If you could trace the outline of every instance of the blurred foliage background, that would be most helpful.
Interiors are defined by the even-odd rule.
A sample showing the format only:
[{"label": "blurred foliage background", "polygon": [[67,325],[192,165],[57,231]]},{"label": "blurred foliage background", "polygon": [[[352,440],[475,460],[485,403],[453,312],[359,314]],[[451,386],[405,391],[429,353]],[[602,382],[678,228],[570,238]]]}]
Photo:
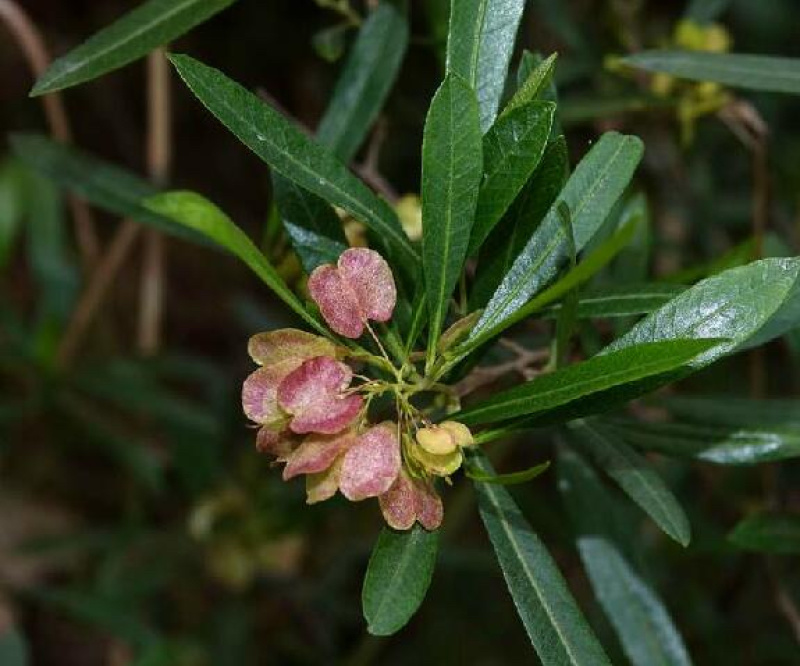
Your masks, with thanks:
[{"label": "blurred foliage background", "polygon": [[[76,358],[66,372],[57,363],[58,348],[84,283],[63,194],[15,162],[3,138],[0,154],[0,664],[80,665],[167,664],[514,664],[535,660],[477,519],[470,489],[449,491],[445,540],[430,595],[408,628],[392,639],[367,638],[360,613],[360,581],[381,519],[374,507],[338,501],[306,509],[301,483],[285,484],[253,448],[253,435],[240,412],[238,390],[249,369],[245,343],[251,333],[292,323],[288,314],[233,258],[169,240],[163,341],[156,355],[138,355],[135,344],[142,266],[140,244],[130,253]],[[656,80],[619,69],[614,57],[661,45],[724,47],[727,39],[736,51],[800,57],[800,7],[794,0],[693,2],[695,33],[683,23],[687,2],[651,0],[537,0],[528,3],[518,48],[559,55],[556,78],[569,148],[575,162],[602,130],[619,129],[642,136],[648,149],[636,183],[648,196],[652,227],[622,268],[640,277],[686,282],[750,259],[758,244],[766,256],[800,253],[800,100],[787,96],[736,93]],[[790,562],[771,562],[735,549],[725,536],[741,517],[778,491],[790,508],[800,509],[800,471],[796,463],[782,464],[781,471],[707,467],[663,462],[661,467],[689,513],[696,537],[687,551],[668,540],[638,514],[630,516],[640,565],[661,592],[697,664],[776,665],[800,662],[799,617],[792,622],[785,595],[800,597],[800,570]],[[353,30],[346,15],[311,0],[241,1],[175,44],[272,99],[299,122],[313,129],[326,105]],[[254,238],[269,237],[270,184],[265,168],[173,80],[175,134],[171,186],[200,191],[219,204]],[[390,198],[418,191],[421,133],[429,100],[440,80],[447,1],[414,0],[411,4],[411,45],[400,76],[372,138],[357,160],[380,176]],[[145,65],[141,62],[64,94],[77,146],[145,174]],[[552,473],[513,492],[532,523],[549,545],[615,662],[624,660],[579,568]],[[790,337],[765,349],[758,377],[744,356],[707,370],[685,384],[685,391],[788,397],[798,391],[800,342]],[[133,6],[132,0],[26,0],[25,5],[54,54],[62,54]],[[5,28],[0,26],[0,130],[43,130],[40,102],[27,98],[33,81],[26,62]],[[504,454],[504,463],[514,470],[542,459],[535,432]],[[119,222],[97,211],[104,244]],[[764,146],[768,182],[759,184],[756,146]],[[720,7],[719,28],[708,29],[701,11]],[[780,565],[786,587],[777,589],[769,568]],[[766,235],[754,237],[754,215],[766,219]],[[351,8],[360,16],[368,7],[355,0]]]}]

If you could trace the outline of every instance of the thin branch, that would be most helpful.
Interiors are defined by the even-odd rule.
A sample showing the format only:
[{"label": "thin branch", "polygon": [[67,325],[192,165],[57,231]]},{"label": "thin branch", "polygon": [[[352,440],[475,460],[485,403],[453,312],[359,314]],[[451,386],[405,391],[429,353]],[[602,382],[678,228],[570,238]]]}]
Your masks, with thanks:
[{"label": "thin branch", "polygon": [[[47,69],[51,60],[43,39],[35,24],[14,0],[0,0],[0,18],[14,37],[24,55],[35,78],[41,77]],[[98,260],[100,249],[92,213],[87,203],[70,194],[68,202],[75,225],[76,240],[85,270],[90,270]],[[56,92],[42,96],[42,102],[46,118],[51,134],[56,141],[69,146],[72,142],[72,134],[67,114],[60,94]]]},{"label": "thin branch", "polygon": [[[172,125],[170,71],[165,48],[158,48],[148,56],[148,123],[147,152],[148,172],[152,181],[161,188],[169,179],[172,162]],[[155,354],[160,347],[164,305],[166,248],[165,239],[161,233],[155,230],[147,230],[145,239],[144,258],[141,284],[138,339],[139,351],[145,355]]]},{"label": "thin branch", "polygon": [[513,373],[520,374],[524,379],[529,380],[542,372],[534,366],[548,360],[550,353],[549,349],[529,350],[510,339],[501,338],[499,343],[514,353],[515,357],[506,362],[490,366],[479,366],[454,386],[455,392],[459,397],[463,397],[479,389],[492,384],[506,375]]}]

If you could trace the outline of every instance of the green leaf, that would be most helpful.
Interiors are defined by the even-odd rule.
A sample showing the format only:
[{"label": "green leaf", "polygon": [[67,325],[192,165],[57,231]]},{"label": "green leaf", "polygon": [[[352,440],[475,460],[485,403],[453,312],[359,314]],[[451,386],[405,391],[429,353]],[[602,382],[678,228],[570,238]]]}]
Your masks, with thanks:
[{"label": "green leaf", "polygon": [[398,532],[384,527],[372,553],[364,581],[362,596],[363,611],[370,633],[377,636],[391,635],[406,625],[423,601],[431,581],[436,560],[439,535],[438,531],[430,532],[415,524],[408,532]]},{"label": "green leaf", "polygon": [[138,176],[112,165],[65,147],[43,136],[28,134],[13,134],[11,140],[12,148],[17,156],[29,167],[53,180],[57,184],[103,209],[123,217],[132,219],[178,237],[195,242],[204,242],[200,236],[147,209],[142,203],[145,199],[158,193],[157,188]]},{"label": "green leaf", "polygon": [[[552,80],[556,61],[558,55],[554,53],[546,59],[533,68],[521,84],[515,94],[508,102],[502,112],[500,117],[501,119],[512,111],[533,101],[540,97],[548,88]],[[526,52],[523,57],[527,57],[534,58],[533,54]]]},{"label": "green leaf", "polygon": [[743,550],[780,554],[800,554],[800,515],[772,513],[760,513],[748,517],[738,523],[728,536],[728,540],[739,548]]},{"label": "green leaf", "polygon": [[626,349],[612,355],[597,356],[585,361],[551,373],[541,375],[522,385],[503,391],[484,401],[457,413],[453,418],[467,425],[477,425],[507,420],[534,414],[538,415],[578,400],[613,388],[666,374],[684,366],[714,345],[719,344],[719,340],[685,340],[662,344],[644,344],[635,348]]},{"label": "green leaf", "polygon": [[710,425],[747,428],[758,427],[796,428],[800,431],[800,399],[759,399],[739,398],[731,396],[672,396],[660,399],[657,404],[666,408],[672,416],[680,420],[705,425]]},{"label": "green leaf", "polygon": [[634,326],[629,332],[609,345],[602,353],[620,350],[632,344],[682,338],[727,338],[726,342],[713,348],[692,362],[694,368],[702,367],[744,346],[753,346],[765,342],[786,332],[800,323],[800,259],[765,259],[742,267],[729,270],[700,282],[684,292]]},{"label": "green leaf", "polygon": [[286,118],[248,91],[218,71],[184,55],[174,55],[170,58],[181,76],[200,101],[239,139],[277,172],[307,190],[344,209],[375,232],[389,258],[412,274],[419,260],[394,213],[387,203],[375,195],[330,152],[311,139]]},{"label": "green leaf", "polygon": [[[653,283],[653,284],[607,288],[601,291],[584,293],[579,299],[577,312],[578,318],[615,318],[652,313],[683,292],[685,287]],[[546,317],[555,317],[560,309],[560,304],[545,307],[541,314]]]},{"label": "green leaf", "polygon": [[21,166],[16,160],[8,160],[0,164],[0,270],[5,266],[11,254],[12,249],[19,232],[24,213],[25,183],[25,175]]},{"label": "green leaf", "polygon": [[800,94],[800,59],[775,57],[759,55],[731,54],[724,54],[694,51],[656,51],[642,52],[622,59],[622,63],[632,67],[653,72],[661,72],[689,80],[714,82],[735,88],[790,94]]},{"label": "green leaf", "polygon": [[[501,486],[494,484],[476,483],[480,514],[493,546],[506,582],[526,631],[540,659],[545,666],[584,665],[611,664],[580,611],[555,563],[542,542],[532,529],[508,492]],[[494,475],[494,470],[484,455],[480,453],[473,458],[483,474]]]},{"label": "green leaf", "polygon": [[458,76],[448,75],[433,98],[425,125],[422,152],[423,261],[429,316],[429,354],[435,350],[453,290],[460,276],[467,253],[467,246],[474,218],[482,172],[481,149],[481,136],[478,123],[478,108],[474,93]]},{"label": "green leaf", "polygon": [[451,4],[451,10],[447,51],[447,71],[461,76],[477,94],[480,111],[480,127],[483,132],[487,131],[495,119],[504,87],[518,29],[524,7],[524,0],[460,0]]},{"label": "green leaf", "polygon": [[493,295],[483,315],[470,336],[470,340],[487,337],[490,331],[496,330],[546,284],[554,277],[567,259],[567,244],[557,212],[562,203],[566,204],[572,216],[574,237],[577,251],[581,250],[600,227],[627,186],[642,155],[643,149],[642,143],[638,138],[610,132],[605,134],[580,163],[562,192]]},{"label": "green leaf", "polygon": [[236,0],[151,0],[143,3],[111,25],[97,33],[80,46],[53,63],[37,82],[31,94],[36,96],[73,86],[96,78],[130,63],[146,55],[155,48],[169,43],[232,4]]},{"label": "green leaf", "polygon": [[484,177],[480,187],[475,223],[471,234],[468,255],[475,253],[512,204],[538,166],[546,148],[551,131],[556,107],[554,103],[534,101],[521,106],[499,118],[483,138],[483,165]]},{"label": "green leaf", "polygon": [[348,162],[359,148],[372,125],[395,81],[406,51],[408,40],[408,26],[404,12],[390,2],[383,1],[369,16],[361,28],[339,78],[331,100],[317,130],[318,140],[331,148],[343,162]]},{"label": "green leaf", "polygon": [[636,452],[611,432],[604,429],[591,421],[578,420],[569,425],[571,430],[583,444],[583,448],[595,461],[620,487],[629,497],[647,513],[666,534],[685,547],[691,541],[691,531],[688,519],[676,498],[646,459]]},{"label": "green leaf", "polygon": [[185,191],[164,193],[146,200],[146,207],[157,213],[206,236],[241,260],[295,312],[305,321],[321,333],[327,335],[326,329],[319,324],[306,310],[264,255],[229,217],[215,205],[197,193]]},{"label": "green leaf", "polygon": [[626,655],[634,666],[688,666],[691,662],[682,639],[664,605],[648,582],[632,565],[618,544],[618,524],[624,519],[614,498],[606,490],[593,470],[575,453],[561,447],[558,460],[559,487],[577,532],[578,550],[596,597],[619,637]]},{"label": "green leaf", "polygon": [[473,308],[484,307],[489,300],[508,271],[561,191],[567,178],[569,168],[567,147],[563,135],[549,143],[535,172],[501,220],[490,233],[480,252],[477,277],[471,293],[471,304]]},{"label": "green leaf", "polygon": [[488,474],[475,467],[470,465],[465,468],[465,473],[467,477],[476,482],[503,485],[516,485],[529,482],[542,474],[548,470],[550,466],[550,461],[546,462],[521,471],[504,474]]},{"label": "green leaf", "polygon": [[689,458],[722,465],[751,465],[800,457],[800,430],[787,429],[734,428],[728,427],[696,425],[681,423],[646,423],[625,419],[604,419],[601,421],[626,442],[639,449],[658,452],[671,457]]},{"label": "green leaf", "polygon": [[335,264],[339,257],[349,246],[343,230],[341,221],[330,206],[325,201],[303,189],[291,181],[273,173],[273,194],[285,229],[294,249],[297,253],[306,272],[310,274],[319,265],[330,263]]}]

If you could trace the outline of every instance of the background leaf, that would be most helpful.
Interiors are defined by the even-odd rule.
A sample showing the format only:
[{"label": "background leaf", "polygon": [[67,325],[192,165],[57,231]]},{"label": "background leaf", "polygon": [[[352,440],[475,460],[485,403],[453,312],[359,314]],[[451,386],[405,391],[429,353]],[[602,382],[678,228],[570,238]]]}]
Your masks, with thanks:
[{"label": "background leaf", "polygon": [[[546,665],[588,665],[611,664],[580,611],[554,561],[539,538],[527,522],[511,496],[502,486],[477,482],[475,487],[478,497],[480,514],[495,551],[507,585],[526,631],[542,663]],[[481,452],[474,457],[475,464],[486,474],[494,475],[493,467]]]},{"label": "background leaf", "polygon": [[448,75],[434,97],[426,120],[423,140],[422,175],[423,261],[430,322],[428,344],[429,354],[435,349],[452,293],[461,273],[466,256],[470,232],[474,219],[479,186],[482,174],[481,149],[481,137],[478,121],[478,108],[473,91],[457,76]]},{"label": "background leaf", "polygon": [[558,460],[559,488],[567,506],[577,533],[578,550],[596,597],[619,637],[626,655],[634,666],[652,666],[657,665],[688,666],[691,662],[682,639],[663,603],[651,586],[634,567],[618,543],[623,529],[617,525],[627,517],[621,515],[615,499],[606,491],[595,472],[575,453],[561,446]]},{"label": "background leaf", "polygon": [[591,421],[580,420],[570,424],[570,429],[583,444],[583,448],[595,461],[620,487],[633,501],[647,513],[666,534],[685,547],[691,541],[691,531],[688,519],[677,500],[661,478],[644,458],[613,434],[599,427]]},{"label": "background leaf", "polygon": [[662,72],[681,78],[697,81],[710,81],[736,88],[781,93],[800,94],[800,59],[755,55],[710,53],[697,51],[646,51],[625,58],[621,61],[629,66],[654,72]]},{"label": "background leaf", "polygon": [[728,536],[728,540],[742,550],[764,552],[778,554],[800,554],[800,515],[772,513],[760,513],[748,517],[738,523]]},{"label": "background leaf", "polygon": [[416,524],[408,532],[397,532],[384,527],[374,548],[364,581],[362,596],[363,609],[369,632],[374,635],[383,636],[393,634],[402,628],[419,608],[427,592],[433,574],[438,546],[438,532],[429,532]]},{"label": "background leaf", "polygon": [[509,64],[524,6],[524,0],[461,0],[452,2],[447,49],[447,71],[461,76],[477,94],[480,111],[480,127],[483,132],[487,131],[495,119],[505,83]]},{"label": "background leaf", "polygon": [[125,65],[146,55],[157,47],[167,44],[232,4],[236,0],[150,0],[143,3],[114,23],[94,35],[83,44],[52,64],[35,85],[31,95],[39,95],[73,86],[91,80]]},{"label": "background leaf", "polygon": [[408,40],[408,27],[404,12],[392,3],[384,0],[368,17],[361,28],[338,80],[326,112],[317,129],[317,139],[332,149],[343,162],[348,162],[353,156],[369,131],[395,81],[406,51]]}]

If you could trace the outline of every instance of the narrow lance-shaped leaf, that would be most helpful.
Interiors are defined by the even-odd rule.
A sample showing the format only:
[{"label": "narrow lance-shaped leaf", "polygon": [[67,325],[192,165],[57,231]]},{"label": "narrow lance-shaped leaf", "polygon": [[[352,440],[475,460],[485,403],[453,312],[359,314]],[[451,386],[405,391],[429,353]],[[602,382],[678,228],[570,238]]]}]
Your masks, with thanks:
[{"label": "narrow lance-shaped leaf", "polygon": [[[582,614],[550,554],[530,526],[506,489],[499,485],[476,482],[475,487],[478,497],[480,514],[493,546],[506,582],[526,631],[540,659],[545,666],[596,666],[610,663],[602,648]],[[494,475],[493,467],[481,452],[474,456],[475,463],[483,474]]]},{"label": "narrow lance-shaped leaf", "polygon": [[362,593],[363,612],[368,624],[368,630],[372,635],[385,636],[397,632],[407,623],[423,602],[432,578],[438,546],[438,532],[430,532],[416,524],[412,529],[406,532],[398,532],[385,528],[382,532],[373,551],[364,581]]},{"label": "narrow lance-shaped leaf", "polygon": [[57,184],[109,212],[131,219],[193,242],[205,242],[202,236],[146,208],[143,204],[144,200],[158,193],[158,189],[145,180],[130,172],[64,146],[40,135],[17,134],[12,136],[11,143],[14,151],[26,165],[51,179]]},{"label": "narrow lance-shaped leaf", "polygon": [[459,75],[476,91],[480,109],[480,127],[483,132],[487,131],[494,121],[502,94],[521,16],[524,6],[524,0],[459,0],[452,1],[447,51],[447,71]]},{"label": "narrow lance-shaped leaf", "polygon": [[646,51],[625,58],[621,61],[629,66],[654,72],[660,72],[691,80],[715,82],[735,88],[790,94],[800,94],[800,59],[757,55],[735,54],[724,54],[694,51]]},{"label": "narrow lance-shaped leaf", "polygon": [[800,429],[761,428],[757,427],[743,428],[696,425],[680,423],[646,423],[625,419],[603,419],[603,423],[627,443],[641,450],[658,452],[668,456],[693,459],[721,465],[748,465],[772,462],[800,457]]},{"label": "narrow lance-shaped leaf", "polygon": [[646,460],[611,432],[604,429],[594,422],[580,420],[572,423],[570,427],[576,438],[583,444],[583,448],[595,461],[622,489],[627,495],[649,515],[664,532],[683,546],[687,546],[692,538],[689,521],[677,500],[661,478]]},{"label": "narrow lance-shaped leaf", "polygon": [[205,106],[233,133],[249,148],[276,171],[309,191],[346,210],[373,230],[391,259],[410,275],[418,264],[418,257],[407,238],[395,214],[385,201],[376,196],[331,153],[308,137],[291,122],[257,97],[218,71],[187,56],[173,55],[171,59],[183,79]]},{"label": "narrow lance-shaped leaf", "polygon": [[800,323],[800,259],[787,259],[765,259],[746,266],[729,270],[700,282],[684,292],[634,326],[629,332],[609,345],[602,353],[609,353],[635,344],[680,338],[725,338],[727,342],[713,348],[692,362],[694,368],[702,367],[735,350],[765,342],[784,333]]},{"label": "narrow lance-shaped leaf", "polygon": [[309,314],[264,255],[229,217],[216,206],[198,194],[191,192],[169,192],[150,198],[146,203],[148,208],[178,223],[186,226],[210,238],[239,258],[255,273],[293,310],[310,325],[320,332],[327,335],[327,330]]},{"label": "narrow lance-shaped leaf", "polygon": [[141,4],[112,24],[94,35],[83,44],[53,63],[37,82],[31,94],[35,96],[59,90],[91,80],[143,57],[156,48],[173,41],[180,36],[232,4],[236,0],[150,0]]},{"label": "narrow lance-shaped leaf", "polygon": [[636,383],[644,379],[664,375],[682,367],[719,342],[714,340],[684,340],[663,344],[646,344],[604,356],[597,356],[585,361],[548,374],[544,374],[524,384],[501,392],[488,399],[458,413],[452,418],[469,426],[513,419],[534,414],[538,415],[564,405],[623,385]]},{"label": "narrow lance-shaped leaf", "polygon": [[536,170],[499,223],[493,229],[484,243],[479,255],[477,276],[470,297],[472,308],[484,307],[521,252],[562,189],[567,178],[569,169],[567,148],[564,137],[560,136],[549,143]]},{"label": "narrow lance-shaped leaf", "polygon": [[643,152],[642,144],[639,138],[607,132],[580,163],[560,195],[492,297],[483,315],[470,336],[470,340],[485,336],[500,326],[556,275],[567,258],[567,245],[558,216],[558,207],[564,202],[571,212],[576,249],[580,251],[600,227],[630,181]]},{"label": "narrow lance-shaped leaf", "polygon": [[728,536],[728,540],[742,550],[780,554],[800,554],[800,514],[778,513],[759,513],[748,517],[738,523]]},{"label": "narrow lance-shaped leaf", "polygon": [[665,607],[653,588],[634,567],[619,544],[622,530],[619,526],[623,519],[616,500],[603,486],[595,473],[576,453],[561,446],[558,459],[559,489],[565,501],[577,534],[578,550],[595,594],[620,639],[626,655],[634,666],[689,666],[691,662],[683,641]]},{"label": "narrow lance-shaped leaf", "polygon": [[756,399],[736,397],[726,395],[712,396],[676,396],[664,397],[658,401],[658,405],[667,409],[671,415],[677,419],[703,425],[728,426],[733,428],[772,427],[797,429],[800,433],[800,399]]},{"label": "narrow lance-shaped leaf", "polygon": [[532,60],[537,57],[527,51],[523,55],[523,62],[520,67],[521,74],[523,67],[530,70],[526,77],[521,81],[518,89],[506,105],[501,114],[501,118],[523,105],[535,100],[545,93],[551,83],[557,57],[555,53],[535,66],[532,66]]},{"label": "narrow lance-shaped leaf", "polygon": [[538,102],[534,101],[521,106],[500,118],[485,135],[483,141],[483,162],[484,178],[480,188],[474,226],[471,233],[468,255],[472,255],[478,250],[533,174],[540,162],[548,143],[556,106],[550,102]]},{"label": "narrow lance-shaped leaf", "polygon": [[320,142],[330,147],[343,162],[348,162],[359,148],[378,114],[395,80],[407,48],[408,38],[408,24],[403,11],[391,2],[383,1],[369,16],[361,28],[336,85],[332,98],[317,130],[317,136]]},{"label": "narrow lance-shaped leaf", "polygon": [[452,293],[461,273],[466,256],[468,241],[474,218],[479,186],[482,174],[481,137],[478,122],[478,108],[473,92],[460,77],[449,74],[433,98],[424,129],[422,168],[423,262],[429,314],[429,356],[434,352]]},{"label": "narrow lance-shaped leaf", "polygon": [[[683,292],[685,287],[655,283],[651,284],[609,288],[593,292],[588,291],[581,295],[578,303],[577,314],[579,318],[619,318],[652,313]],[[543,317],[555,317],[560,308],[560,303],[545,308],[542,312]]]}]

